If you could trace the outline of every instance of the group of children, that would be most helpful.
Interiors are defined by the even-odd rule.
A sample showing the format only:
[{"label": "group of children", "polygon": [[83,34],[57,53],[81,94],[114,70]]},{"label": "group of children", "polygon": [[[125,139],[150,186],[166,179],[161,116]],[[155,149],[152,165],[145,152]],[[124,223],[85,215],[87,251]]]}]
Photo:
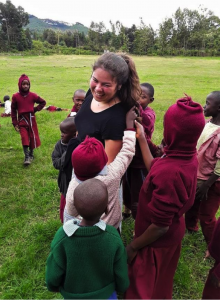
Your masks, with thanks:
[{"label": "group of children", "polygon": [[[64,224],[57,232],[51,245],[51,251],[47,261],[46,278],[47,287],[50,291],[59,292],[67,299],[117,299],[117,292],[124,293],[125,299],[172,299],[173,279],[180,255],[182,239],[185,233],[185,226],[190,231],[198,231],[197,223],[199,219],[208,247],[208,252],[216,261],[214,266],[210,271],[203,293],[203,299],[220,299],[220,220],[216,222],[216,216],[220,203],[220,144],[220,92],[216,91],[208,95],[204,109],[204,115],[212,118],[205,124],[202,107],[187,96],[179,100],[168,109],[164,117],[164,137],[160,146],[154,145],[151,140],[155,121],[155,112],[147,106],[154,100],[154,90],[151,84],[141,84],[142,94],[139,103],[139,111],[134,106],[127,114],[122,148],[112,163],[107,164],[108,160],[103,144],[96,139],[88,137],[80,144],[76,137],[74,117],[79,110],[85,97],[85,91],[77,90],[73,95],[74,107],[66,119],[60,124],[61,138],[57,143],[52,154],[53,165],[59,172],[58,183],[61,194],[60,209],[60,218]],[[11,112],[12,122],[16,131],[20,132],[25,158],[25,165],[30,164],[33,159],[33,149],[40,145],[35,114],[45,106],[46,102],[35,93],[30,92],[30,80],[24,73],[19,80],[19,92],[12,96]],[[133,241],[125,249],[120,237],[122,215],[119,200],[119,183],[123,178],[124,203],[135,219],[135,233]],[[35,102],[39,105],[34,107]],[[74,172],[72,177],[72,167]]]}]

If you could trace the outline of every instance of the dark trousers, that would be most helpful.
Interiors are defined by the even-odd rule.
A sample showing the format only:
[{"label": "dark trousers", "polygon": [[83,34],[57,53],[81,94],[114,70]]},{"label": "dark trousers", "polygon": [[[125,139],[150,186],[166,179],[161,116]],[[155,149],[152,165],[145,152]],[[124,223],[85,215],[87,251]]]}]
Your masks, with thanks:
[{"label": "dark trousers", "polygon": [[125,206],[131,210],[133,218],[135,219],[136,218],[138,202],[139,198],[139,194],[142,186],[147,174],[148,173],[146,169],[142,169],[134,168],[129,167],[126,172],[123,178],[123,202]]},{"label": "dark trousers", "polygon": [[[189,230],[194,231],[198,231],[198,222],[200,219],[200,223],[202,230],[203,234],[208,245],[211,240],[214,229],[216,222],[216,218],[215,216],[219,208],[220,204],[220,181],[216,181],[210,188],[208,192],[207,199],[200,202],[200,201],[195,199],[194,205],[191,208],[185,215],[186,228]],[[201,185],[204,181],[200,180],[198,180],[197,187]]]}]

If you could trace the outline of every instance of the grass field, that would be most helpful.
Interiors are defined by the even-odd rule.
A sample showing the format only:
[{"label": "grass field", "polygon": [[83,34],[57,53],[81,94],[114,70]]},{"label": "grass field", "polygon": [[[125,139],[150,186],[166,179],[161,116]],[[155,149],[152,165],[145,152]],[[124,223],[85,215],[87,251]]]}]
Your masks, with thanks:
[{"label": "grass field", "polygon": [[[14,129],[9,118],[0,118],[0,174],[0,254],[0,299],[40,299],[61,298],[61,295],[48,292],[45,286],[45,263],[54,234],[61,224],[59,220],[59,201],[60,197],[57,185],[57,172],[53,167],[51,161],[51,154],[55,144],[60,139],[59,124],[66,117],[67,112],[50,113],[46,111],[42,111],[36,114],[42,146],[35,151],[35,160],[29,168],[23,168],[23,156],[19,134]],[[191,96],[194,100],[203,104],[208,93],[214,90],[220,90],[219,82],[220,74],[220,58],[170,58],[148,57],[134,57],[141,82],[149,82],[155,86],[155,100],[152,105],[156,113],[156,127],[153,139],[156,144],[162,140],[163,115],[167,108],[185,93]],[[0,67],[1,71],[0,86],[0,100],[7,94],[11,95],[18,90],[17,85],[19,76],[23,73],[29,74],[31,82],[31,89],[47,101],[47,105],[54,105],[65,108],[72,108],[72,93],[79,88],[87,90],[91,73],[91,66],[96,57],[90,56],[9,57],[0,56]],[[186,234],[184,238],[181,257],[175,277],[173,299],[196,299],[201,298],[203,286],[209,269],[213,262],[209,260],[203,261],[204,252],[206,248],[201,232],[192,235]],[[123,223],[122,237],[125,244],[130,241],[134,223],[129,219]]]}]

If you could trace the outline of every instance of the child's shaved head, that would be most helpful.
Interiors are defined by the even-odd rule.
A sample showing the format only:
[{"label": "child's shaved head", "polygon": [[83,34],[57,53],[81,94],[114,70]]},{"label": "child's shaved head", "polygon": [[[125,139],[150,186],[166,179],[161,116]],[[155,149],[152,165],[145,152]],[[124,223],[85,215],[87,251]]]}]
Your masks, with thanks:
[{"label": "child's shaved head", "polygon": [[80,216],[81,215],[85,220],[92,221],[96,219],[96,218],[100,218],[101,216],[106,210],[108,202],[108,192],[105,184],[99,180],[94,178],[90,179],[89,179],[78,185],[74,192],[74,203],[77,210]]},{"label": "child's shaved head", "polygon": [[60,126],[61,125],[63,128],[64,126],[67,131],[68,129],[68,132],[76,132],[75,123],[75,117],[69,117],[65,119],[61,122]]},{"label": "child's shaved head", "polygon": [[208,96],[208,97],[212,97],[219,105],[220,103],[220,91],[215,91],[211,92]]}]

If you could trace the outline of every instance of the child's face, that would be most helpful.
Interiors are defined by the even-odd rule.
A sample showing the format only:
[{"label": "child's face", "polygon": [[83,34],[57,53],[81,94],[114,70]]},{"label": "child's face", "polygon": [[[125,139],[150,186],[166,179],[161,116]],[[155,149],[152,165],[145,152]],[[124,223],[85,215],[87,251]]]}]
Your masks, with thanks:
[{"label": "child's face", "polygon": [[24,80],[22,83],[22,89],[25,93],[26,92],[29,90],[30,86],[30,84],[28,80]]},{"label": "child's face", "polygon": [[154,98],[150,96],[149,91],[149,89],[147,87],[141,86],[142,93],[140,98],[139,100],[139,104],[144,108],[146,108],[147,107],[149,103],[153,102]]},{"label": "child's face", "polygon": [[209,94],[206,99],[206,103],[204,107],[203,106],[204,110],[204,113],[205,117],[210,117],[210,116],[214,117],[218,115],[220,112],[220,107],[217,100],[211,95],[213,94]]},{"label": "child's face", "polygon": [[85,93],[81,92],[76,92],[73,98],[73,101],[75,105],[77,110],[78,110],[80,109],[83,102],[85,98]]},{"label": "child's face", "polygon": [[61,135],[61,139],[62,143],[67,144],[68,144],[69,140],[74,137],[76,136],[76,132],[73,132],[73,130],[70,130],[69,126],[67,126],[61,123],[60,126]]}]

